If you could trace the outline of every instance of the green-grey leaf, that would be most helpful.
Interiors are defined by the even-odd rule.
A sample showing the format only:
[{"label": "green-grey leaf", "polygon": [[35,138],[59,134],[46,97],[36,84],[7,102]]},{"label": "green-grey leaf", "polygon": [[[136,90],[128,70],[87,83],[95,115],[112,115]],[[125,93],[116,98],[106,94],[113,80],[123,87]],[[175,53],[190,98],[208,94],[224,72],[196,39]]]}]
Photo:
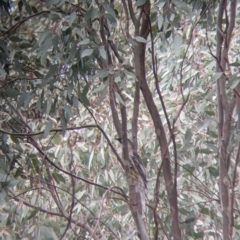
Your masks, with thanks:
[{"label": "green-grey leaf", "polygon": [[181,51],[182,41],[182,37],[181,36],[177,34],[176,36],[175,34],[174,41],[173,45],[174,44],[175,55],[178,56]]},{"label": "green-grey leaf", "polygon": [[136,4],[134,4],[138,7],[142,6],[148,1],[146,0],[137,0]]},{"label": "green-grey leaf", "polygon": [[51,65],[48,72],[44,77],[42,80],[42,86],[43,86],[48,82],[49,82],[50,77],[55,73],[58,67],[58,66],[56,63],[55,65]]},{"label": "green-grey leaf", "polygon": [[66,183],[65,180],[65,179],[61,174],[54,172],[53,171],[52,175],[55,180],[57,183],[62,183],[60,182],[65,183]]},{"label": "green-grey leaf", "polygon": [[147,43],[147,40],[144,38],[140,36],[136,36],[135,38],[138,42]]},{"label": "green-grey leaf", "polygon": [[41,208],[39,207],[38,206],[35,210],[31,211],[31,213],[23,219],[25,220],[25,221],[30,219],[34,217],[39,211]]},{"label": "green-grey leaf", "polygon": [[85,45],[90,43],[90,42],[89,38],[86,38],[84,39],[77,44],[79,45]]},{"label": "green-grey leaf", "polygon": [[131,45],[135,46],[139,46],[138,45],[133,39],[129,38],[126,37],[127,42]]},{"label": "green-grey leaf", "polygon": [[158,20],[157,18],[158,22],[158,29],[160,30],[161,29],[163,24],[163,20],[164,20],[162,15],[160,13],[158,16]]},{"label": "green-grey leaf", "polygon": [[12,36],[8,38],[11,40],[9,41],[16,42],[20,42],[23,40],[16,36]]},{"label": "green-grey leaf", "polygon": [[42,137],[45,138],[49,135],[50,130],[52,129],[52,121],[48,121],[47,123]]},{"label": "green-grey leaf", "polygon": [[72,26],[72,24],[76,18],[76,16],[77,16],[75,11],[71,13],[69,17],[69,26]]},{"label": "green-grey leaf", "polygon": [[123,100],[119,94],[119,93],[115,91],[115,95],[118,101],[123,105],[125,105],[124,101]]},{"label": "green-grey leaf", "polygon": [[47,0],[45,6],[48,7],[49,7],[55,4],[58,4],[59,0]]},{"label": "green-grey leaf", "polygon": [[71,83],[73,82],[69,83],[67,88],[67,92],[69,99],[71,99],[73,88],[73,83]]},{"label": "green-grey leaf", "polygon": [[93,49],[86,49],[81,53],[81,57],[84,58],[84,57],[92,55],[93,51]]},{"label": "green-grey leaf", "polygon": [[4,95],[8,97],[15,97],[21,94],[15,89],[7,89],[6,91],[5,89]]},{"label": "green-grey leaf", "polygon": [[106,52],[104,48],[105,47],[100,47],[99,50],[101,57],[106,60],[107,58]]},{"label": "green-grey leaf", "polygon": [[103,84],[97,88],[92,92],[95,93],[101,92],[106,89],[107,85],[105,84]]}]

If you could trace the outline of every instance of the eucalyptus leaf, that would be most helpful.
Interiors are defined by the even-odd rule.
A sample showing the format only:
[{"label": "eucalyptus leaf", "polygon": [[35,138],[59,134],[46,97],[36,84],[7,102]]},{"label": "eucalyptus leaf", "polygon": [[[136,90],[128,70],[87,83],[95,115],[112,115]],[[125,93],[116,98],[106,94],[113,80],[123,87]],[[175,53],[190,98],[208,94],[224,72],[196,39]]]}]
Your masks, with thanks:
[{"label": "eucalyptus leaf", "polygon": [[81,56],[82,58],[92,55],[93,51],[93,49],[85,49],[81,54]]},{"label": "eucalyptus leaf", "polygon": [[147,1],[148,0],[137,0],[135,5],[139,7],[144,5]]},{"label": "eucalyptus leaf", "polygon": [[147,43],[147,40],[140,36],[136,36],[135,39],[139,42],[143,43]]},{"label": "eucalyptus leaf", "polygon": [[47,123],[42,137],[45,138],[49,135],[50,131],[52,128],[52,121],[48,121]]},{"label": "eucalyptus leaf", "polygon": [[174,38],[174,46],[175,54],[178,56],[180,54],[182,45],[182,37],[179,35],[175,35]]},{"label": "eucalyptus leaf", "polygon": [[21,94],[15,89],[8,89],[4,91],[4,95],[8,97],[15,97]]},{"label": "eucalyptus leaf", "polygon": [[90,42],[89,38],[86,38],[84,39],[77,44],[79,45],[86,45],[90,43]]}]

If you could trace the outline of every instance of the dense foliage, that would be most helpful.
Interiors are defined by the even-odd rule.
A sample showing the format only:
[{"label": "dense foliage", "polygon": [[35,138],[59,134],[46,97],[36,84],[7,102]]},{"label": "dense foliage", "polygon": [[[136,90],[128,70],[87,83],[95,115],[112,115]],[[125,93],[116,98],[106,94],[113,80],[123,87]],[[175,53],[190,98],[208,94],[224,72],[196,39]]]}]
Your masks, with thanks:
[{"label": "dense foliage", "polygon": [[[120,115],[123,105],[127,111],[127,125],[128,138],[137,138],[138,151],[146,168],[148,182],[146,215],[145,220],[150,239],[170,239],[173,235],[167,185],[164,179],[163,162],[155,127],[147,104],[141,93],[139,103],[139,113],[136,114],[136,90],[140,81],[136,73],[136,46],[143,44],[147,45],[144,57],[147,82],[165,129],[170,155],[171,170],[177,183],[179,219],[183,239],[221,239],[223,229],[221,203],[219,195],[219,141],[217,99],[217,80],[224,74],[216,71],[217,51],[216,29],[219,4],[215,1],[152,1],[149,17],[149,34],[146,38],[135,30],[136,25],[129,19],[144,17],[146,0],[133,1],[130,5],[124,1],[56,0],[37,1],[33,0],[13,0],[9,8],[8,1],[1,0],[0,5],[1,20],[0,29],[0,99],[1,103],[0,154],[0,166],[1,198],[0,215],[1,223],[0,234],[2,239],[137,239],[134,221],[128,206],[128,187],[123,169],[121,165],[122,148],[115,138],[119,136],[119,132],[116,128],[111,99],[114,99],[115,112]],[[230,141],[228,145],[229,159],[229,179],[225,179],[229,187],[235,194],[233,209],[233,239],[240,239],[239,194],[236,190],[239,184],[239,168],[237,162],[239,139],[239,110],[236,106],[232,116]],[[237,14],[227,61],[226,79],[226,93],[229,97],[239,84],[239,19],[240,7],[237,5]],[[133,132],[134,115],[138,117],[137,126]],[[224,22],[229,22],[226,12]],[[138,136],[132,136],[136,129]],[[236,90],[235,98],[239,98]]]}]

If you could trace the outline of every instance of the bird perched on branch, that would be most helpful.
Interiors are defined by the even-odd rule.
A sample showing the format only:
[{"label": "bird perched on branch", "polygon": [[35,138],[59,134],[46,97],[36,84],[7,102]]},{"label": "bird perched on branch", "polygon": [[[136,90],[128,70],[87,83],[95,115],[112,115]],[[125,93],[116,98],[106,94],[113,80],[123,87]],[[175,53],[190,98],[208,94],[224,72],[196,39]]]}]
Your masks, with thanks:
[{"label": "bird perched on branch", "polygon": [[[129,161],[129,166],[130,166],[132,170],[131,173],[136,176],[132,176],[137,178],[139,176],[142,178],[145,188],[147,188],[147,184],[146,173],[145,168],[140,157],[137,152],[134,148],[134,146],[132,142],[128,139],[128,143]],[[122,138],[116,138],[121,144],[123,143]]]}]

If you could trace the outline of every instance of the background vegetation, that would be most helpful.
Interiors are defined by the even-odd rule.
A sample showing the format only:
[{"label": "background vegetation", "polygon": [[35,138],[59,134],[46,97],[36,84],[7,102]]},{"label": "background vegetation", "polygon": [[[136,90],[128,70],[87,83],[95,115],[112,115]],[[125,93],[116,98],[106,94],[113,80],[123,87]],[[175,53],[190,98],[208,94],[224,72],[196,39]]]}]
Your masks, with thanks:
[{"label": "background vegetation", "polygon": [[[239,167],[240,147],[239,143],[240,111],[239,61],[240,31],[240,7],[236,0],[202,1],[173,0],[169,1],[128,0],[124,1],[76,0],[13,0],[10,4],[5,0],[1,0],[0,49],[0,124],[0,181],[1,185],[0,228],[1,239],[138,239],[240,239],[239,180]],[[148,183],[146,194],[146,214],[142,217],[145,228],[140,229],[129,206],[129,189],[126,179],[123,161],[128,155],[115,139],[120,136],[131,139],[146,168]]]}]

